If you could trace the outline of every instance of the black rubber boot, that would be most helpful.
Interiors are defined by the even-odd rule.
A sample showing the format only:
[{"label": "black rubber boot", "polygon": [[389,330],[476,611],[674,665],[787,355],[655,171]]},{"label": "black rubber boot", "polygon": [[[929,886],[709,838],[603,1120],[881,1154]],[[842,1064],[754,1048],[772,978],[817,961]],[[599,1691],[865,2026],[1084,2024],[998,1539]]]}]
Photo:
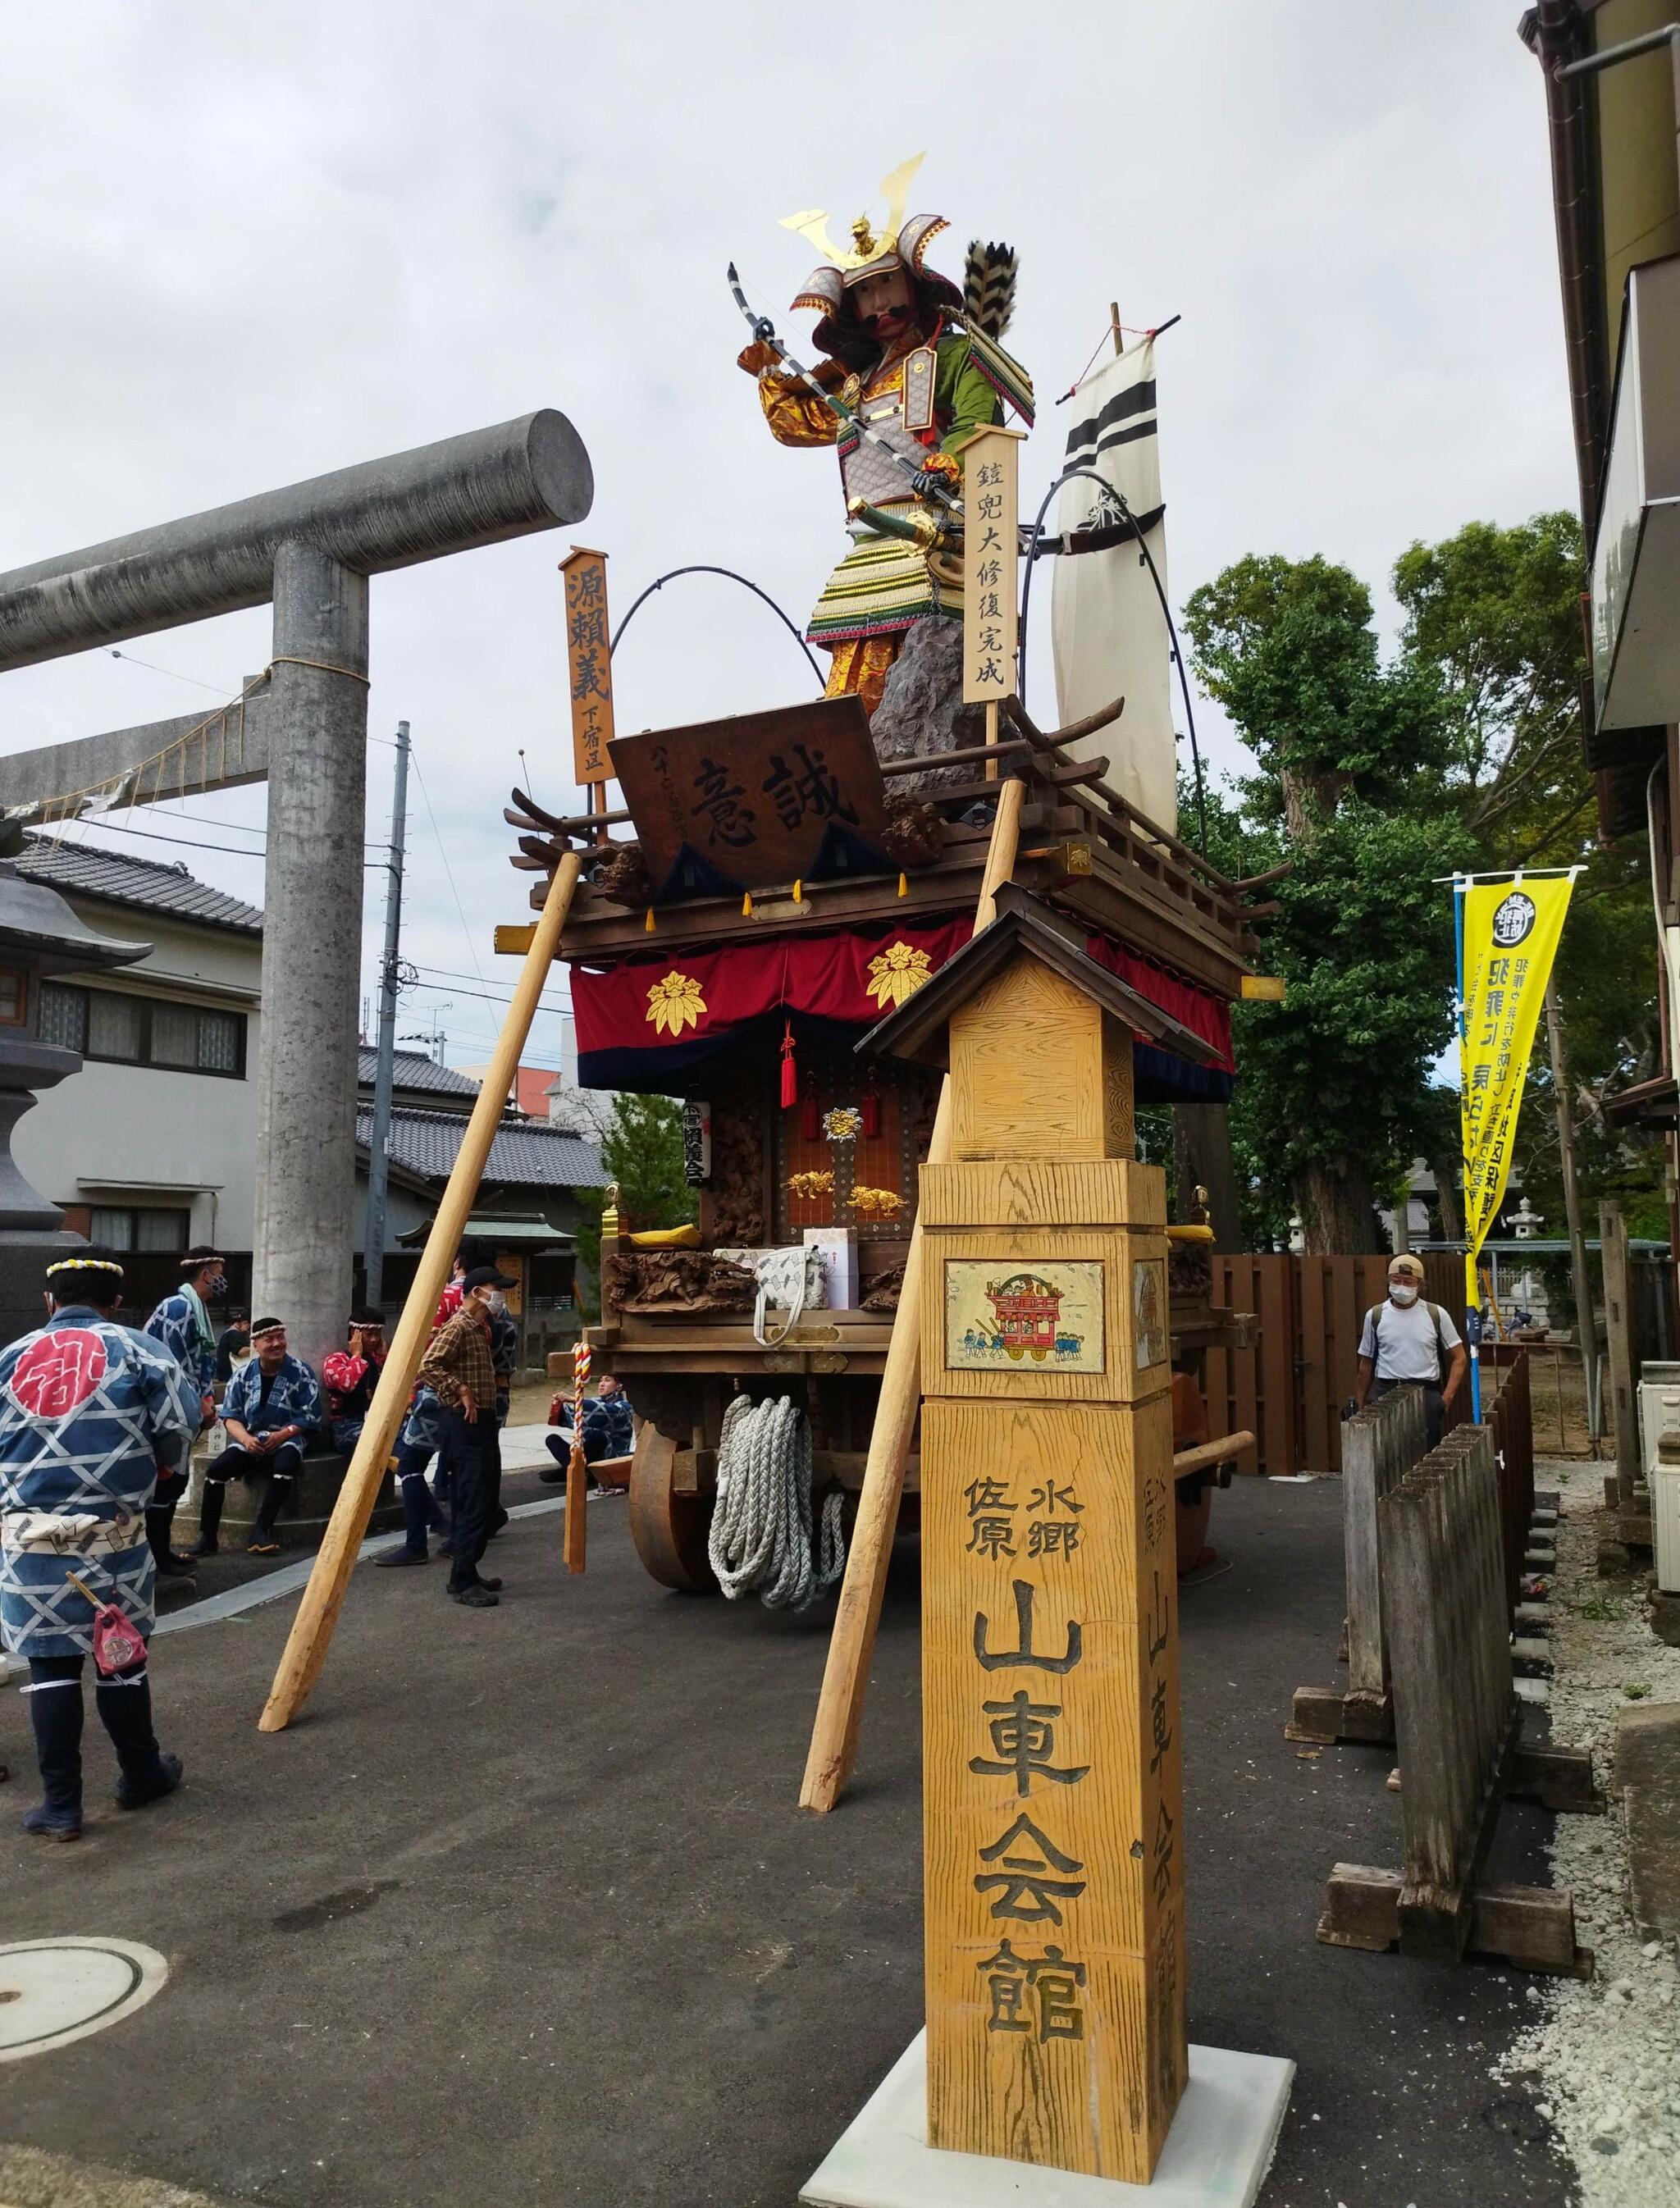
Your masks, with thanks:
[{"label": "black rubber boot", "polygon": [[35,1835],[65,1840],[80,1839],[82,1828],[81,1744],[83,1707],[78,1659],[48,1659],[32,1661],[32,1690],[27,1696],[44,1793],[42,1805],[25,1815],[22,1829]]},{"label": "black rubber boot", "polygon": [[176,1505],[171,1503],[148,1506],[145,1513],[146,1532],[158,1575],[164,1577],[190,1576],[192,1567],[189,1559],[173,1552],[171,1546],[171,1535]]},{"label": "black rubber boot", "polygon": [[225,1493],[225,1481],[206,1479],[200,1498],[200,1535],[190,1554],[195,1557],[213,1556],[218,1553],[218,1537]]},{"label": "black rubber boot", "polygon": [[117,1753],[119,1772],[116,1798],[121,1808],[137,1807],[171,1791],[180,1779],[179,1759],[162,1756],[153,1731],[150,1692],[145,1661],[130,1671],[96,1681],[95,1701],[98,1713]]}]

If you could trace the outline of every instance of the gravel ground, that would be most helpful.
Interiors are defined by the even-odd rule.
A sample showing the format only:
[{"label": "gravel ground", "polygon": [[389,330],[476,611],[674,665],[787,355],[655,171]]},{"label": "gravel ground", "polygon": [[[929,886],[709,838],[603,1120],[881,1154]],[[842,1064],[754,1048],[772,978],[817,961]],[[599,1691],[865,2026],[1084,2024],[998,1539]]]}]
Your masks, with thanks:
[{"label": "gravel ground", "polygon": [[1632,1700],[1680,1701],[1680,1650],[1665,1646],[1650,1630],[1641,1582],[1599,1580],[1596,1568],[1597,1527],[1603,1503],[1603,1464],[1551,1460],[1537,1466],[1538,1484],[1561,1490],[1557,1576],[1553,1589],[1551,1737],[1562,1745],[1590,1746],[1611,1805],[1605,1816],[1557,1816],[1550,1851],[1555,1885],[1574,1889],[1580,1942],[1595,1951],[1597,1971],[1592,1981],[1540,1980],[1527,1989],[1536,2019],[1497,2067],[1498,2076],[1537,2079],[1541,2106],[1576,2165],[1582,2208],[1655,2208],[1680,2196],[1680,1982],[1673,1942],[1643,1941],[1629,1912],[1627,1843],[1620,1802],[1611,1788],[1617,1710]]}]

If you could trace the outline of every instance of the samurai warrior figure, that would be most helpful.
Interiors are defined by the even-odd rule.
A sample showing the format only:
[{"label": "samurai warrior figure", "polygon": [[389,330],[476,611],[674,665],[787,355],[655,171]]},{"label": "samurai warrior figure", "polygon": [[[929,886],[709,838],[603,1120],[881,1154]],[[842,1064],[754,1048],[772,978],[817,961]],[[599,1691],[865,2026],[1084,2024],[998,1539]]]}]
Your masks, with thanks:
[{"label": "samurai warrior figure", "polygon": [[[961,493],[961,448],[978,429],[1002,422],[1006,407],[1029,426],[1034,417],[1031,378],[998,344],[1012,315],[1017,258],[1006,245],[970,244],[963,291],[926,265],[927,249],[948,222],[933,213],[903,219],[903,207],[920,155],[885,180],[889,219],[879,232],[862,216],[852,225],[850,249],[840,250],[828,239],[821,209],[785,220],[826,255],[792,304],[819,313],[813,340],[826,357],[811,379],[869,427],[872,439],[787,367],[777,345],[758,338],[739,355],[739,365],[758,377],[760,402],[772,435],[782,445],[837,447],[844,496],[898,519],[927,521]],[[855,527],[855,547],[832,574],[810,620],[807,638],[832,654],[825,695],[856,693],[873,713],[908,630],[925,617],[962,618],[961,555],[940,530],[922,526],[921,539]]]}]

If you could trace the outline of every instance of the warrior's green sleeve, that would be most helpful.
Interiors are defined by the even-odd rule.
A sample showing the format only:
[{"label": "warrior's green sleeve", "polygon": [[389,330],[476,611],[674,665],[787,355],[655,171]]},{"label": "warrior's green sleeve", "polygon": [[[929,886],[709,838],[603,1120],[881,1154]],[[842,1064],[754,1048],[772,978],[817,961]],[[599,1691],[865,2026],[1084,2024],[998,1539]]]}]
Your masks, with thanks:
[{"label": "warrior's green sleeve", "polygon": [[941,343],[937,353],[934,396],[936,414],[951,416],[951,425],[940,440],[940,450],[956,455],[977,429],[1001,423],[1004,408],[997,390],[975,364],[970,345],[965,335]]}]

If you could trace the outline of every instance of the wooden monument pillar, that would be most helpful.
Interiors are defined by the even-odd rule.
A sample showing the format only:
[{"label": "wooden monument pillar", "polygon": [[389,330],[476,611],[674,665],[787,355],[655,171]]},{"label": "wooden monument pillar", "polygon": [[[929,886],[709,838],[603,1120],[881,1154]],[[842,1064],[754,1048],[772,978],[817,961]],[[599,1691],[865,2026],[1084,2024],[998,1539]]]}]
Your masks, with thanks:
[{"label": "wooden monument pillar", "polygon": [[921,1345],[927,2145],[1147,2184],[1185,2087],[1184,1860],[1164,1173],[1133,1158],[1132,1032],[1159,1032],[1162,1016],[1125,988],[1045,907],[1010,891],[997,921],[875,1033],[883,1047],[949,1056],[953,1161],[922,1168],[920,1216],[928,1257]]}]

